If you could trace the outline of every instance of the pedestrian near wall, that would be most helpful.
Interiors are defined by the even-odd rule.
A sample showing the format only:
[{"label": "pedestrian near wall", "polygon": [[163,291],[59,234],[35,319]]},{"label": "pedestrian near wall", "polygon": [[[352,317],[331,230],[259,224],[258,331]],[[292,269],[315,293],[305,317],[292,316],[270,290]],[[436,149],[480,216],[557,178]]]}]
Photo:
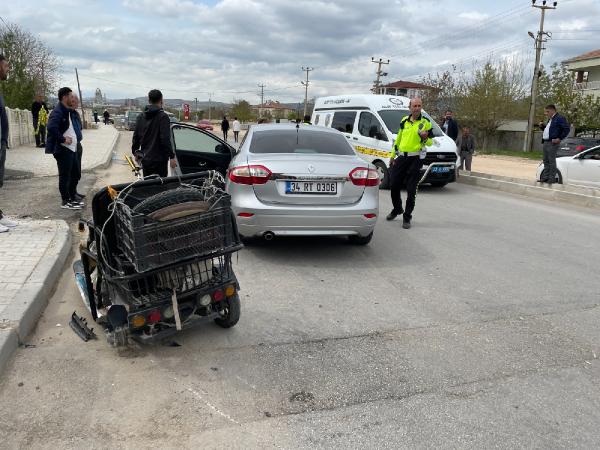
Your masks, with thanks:
[{"label": "pedestrian near wall", "polygon": [[[412,213],[415,206],[416,196],[421,170],[426,154],[425,146],[431,146],[433,142],[432,126],[430,121],[421,114],[422,102],[421,98],[412,98],[409,104],[410,115],[406,116],[401,120],[399,129],[392,150],[392,156],[390,160],[390,186],[393,209],[386,218],[388,221],[393,220],[399,215],[403,213],[403,229],[411,228]],[[406,207],[402,208],[401,189],[402,184],[406,186],[407,194]]]},{"label": "pedestrian near wall", "polygon": [[229,122],[226,117],[225,115],[221,123],[221,127],[225,141],[227,141],[227,137],[229,128]]},{"label": "pedestrian near wall", "polygon": [[558,114],[554,104],[550,104],[545,107],[545,111],[548,121],[544,126],[542,121],[539,125],[540,129],[543,130],[542,142],[543,146],[543,154],[544,170],[541,181],[551,184],[555,183],[556,179],[556,157],[557,151],[562,140],[568,136],[570,132],[570,126],[564,116]]},{"label": "pedestrian near wall", "polygon": [[97,124],[99,121],[98,113],[95,109],[93,112],[94,122]]},{"label": "pedestrian near wall", "polygon": [[[3,97],[0,93],[0,188],[2,188],[4,178],[6,154],[8,148],[9,124]],[[13,227],[17,226],[17,222],[14,221],[5,216],[0,208],[0,233],[8,232]],[[6,81],[10,67],[8,62],[2,53],[0,56],[0,81]]]},{"label": "pedestrian near wall", "polygon": [[470,132],[470,128],[465,126],[466,127],[462,127],[462,133],[458,137],[456,143],[457,147],[461,160],[460,170],[465,170],[471,173],[471,168],[473,155],[475,150],[475,141],[473,136]]},{"label": "pedestrian near wall", "polygon": [[234,142],[237,143],[239,139],[239,134],[241,129],[241,125],[240,122],[237,117],[234,117],[234,120],[232,124],[232,128],[234,136]]},{"label": "pedestrian near wall", "polygon": [[46,128],[48,116],[48,108],[43,98],[44,96],[37,94],[31,108],[34,129],[35,133],[36,147],[41,148],[45,147]]},{"label": "pedestrian near wall", "polygon": [[163,95],[160,90],[153,89],[148,94],[148,99],[149,103],[145,108],[143,113],[138,115],[132,141],[132,152],[135,159],[141,164],[144,177],[151,175],[157,175],[161,177],[168,177],[168,167],[175,168],[177,164],[171,142],[171,133],[169,117],[163,109]]},{"label": "pedestrian near wall", "polygon": [[74,183],[73,178],[77,171],[77,143],[81,138],[77,131],[78,125],[74,118],[71,107],[73,91],[68,87],[64,87],[58,90],[58,98],[59,102],[52,111],[48,121],[46,146],[45,153],[53,155],[57,163],[59,178],[59,190],[61,197],[61,208],[66,209],[80,209],[84,206],[81,201],[76,199],[72,188]]},{"label": "pedestrian near wall", "polygon": [[105,125],[109,125],[110,121],[110,113],[105,109],[103,114],[104,122]]}]

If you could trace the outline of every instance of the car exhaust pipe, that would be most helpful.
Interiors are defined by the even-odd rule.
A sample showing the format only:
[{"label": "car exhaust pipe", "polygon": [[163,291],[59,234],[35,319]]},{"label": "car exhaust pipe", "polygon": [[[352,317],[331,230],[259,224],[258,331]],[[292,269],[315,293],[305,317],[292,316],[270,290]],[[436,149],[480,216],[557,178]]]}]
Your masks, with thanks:
[{"label": "car exhaust pipe", "polygon": [[263,234],[263,238],[267,241],[269,241],[273,240],[275,236],[273,232],[269,231]]}]

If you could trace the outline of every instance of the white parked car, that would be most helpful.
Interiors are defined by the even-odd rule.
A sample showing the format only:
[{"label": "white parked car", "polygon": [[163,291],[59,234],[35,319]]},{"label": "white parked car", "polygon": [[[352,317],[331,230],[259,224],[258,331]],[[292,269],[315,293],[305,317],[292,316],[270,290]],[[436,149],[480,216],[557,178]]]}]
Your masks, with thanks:
[{"label": "white parked car", "polygon": [[[573,156],[560,157],[556,159],[557,167],[555,183],[577,185],[600,188],[600,145],[586,150]],[[545,177],[545,170],[544,165],[542,162],[537,170],[536,178],[539,182]]]}]

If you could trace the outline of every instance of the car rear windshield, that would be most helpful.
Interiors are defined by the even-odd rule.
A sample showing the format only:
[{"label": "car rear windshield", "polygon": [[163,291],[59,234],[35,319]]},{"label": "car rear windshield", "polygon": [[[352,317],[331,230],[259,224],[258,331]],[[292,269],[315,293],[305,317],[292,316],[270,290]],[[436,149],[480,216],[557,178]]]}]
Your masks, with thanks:
[{"label": "car rear windshield", "polygon": [[353,155],[354,151],[343,135],[329,132],[295,129],[291,130],[280,130],[258,131],[253,134],[249,150],[251,153],[262,154],[322,154],[345,155]]}]

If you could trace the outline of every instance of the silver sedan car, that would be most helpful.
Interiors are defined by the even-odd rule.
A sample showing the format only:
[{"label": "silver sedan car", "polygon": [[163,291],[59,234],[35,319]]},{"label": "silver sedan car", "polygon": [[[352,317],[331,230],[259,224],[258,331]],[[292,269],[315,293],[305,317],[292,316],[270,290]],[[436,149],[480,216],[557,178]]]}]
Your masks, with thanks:
[{"label": "silver sedan car", "polygon": [[372,238],[378,215],[379,189],[379,177],[375,167],[357,156],[346,138],[336,130],[302,124],[265,124],[251,127],[227,171],[227,191],[231,194],[233,210],[235,214],[240,234],[245,237],[263,237],[268,240],[276,236],[304,236],[333,235],[348,236],[351,241],[357,244],[368,244]]}]

